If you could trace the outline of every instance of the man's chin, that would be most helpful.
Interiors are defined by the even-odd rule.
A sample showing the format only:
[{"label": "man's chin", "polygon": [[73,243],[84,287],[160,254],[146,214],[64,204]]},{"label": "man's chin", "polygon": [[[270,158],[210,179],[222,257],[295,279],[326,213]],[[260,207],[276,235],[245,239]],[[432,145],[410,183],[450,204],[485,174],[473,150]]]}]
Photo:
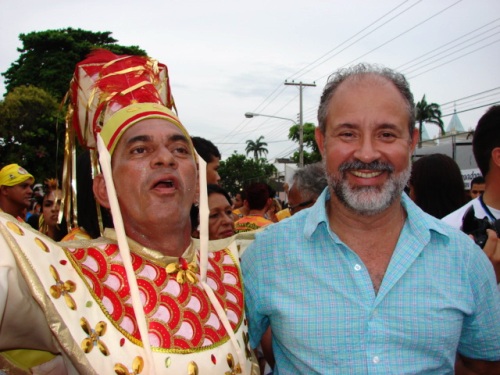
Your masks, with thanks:
[{"label": "man's chin", "polygon": [[344,186],[336,193],[340,201],[348,208],[359,214],[367,216],[372,216],[378,214],[386,209],[393,202],[395,198],[391,191],[386,188],[377,186],[361,187],[352,188]]}]

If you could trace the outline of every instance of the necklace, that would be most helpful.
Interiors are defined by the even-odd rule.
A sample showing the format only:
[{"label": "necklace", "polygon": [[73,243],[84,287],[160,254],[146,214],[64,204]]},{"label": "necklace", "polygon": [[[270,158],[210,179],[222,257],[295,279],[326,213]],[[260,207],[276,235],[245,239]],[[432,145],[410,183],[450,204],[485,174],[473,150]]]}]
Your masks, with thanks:
[{"label": "necklace", "polygon": [[488,216],[491,221],[493,222],[498,219],[493,215],[493,214],[488,207],[484,202],[483,200],[483,196],[482,195],[479,197],[479,201],[482,207]]}]

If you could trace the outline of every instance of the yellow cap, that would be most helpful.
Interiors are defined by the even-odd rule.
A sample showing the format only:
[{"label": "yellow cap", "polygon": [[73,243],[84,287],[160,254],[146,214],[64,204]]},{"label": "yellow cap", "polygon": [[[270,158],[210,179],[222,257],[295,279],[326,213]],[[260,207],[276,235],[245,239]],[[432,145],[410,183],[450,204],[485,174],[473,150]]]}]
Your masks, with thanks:
[{"label": "yellow cap", "polygon": [[29,179],[33,179],[34,183],[34,177],[30,174],[22,167],[17,164],[11,164],[6,166],[0,170],[0,186],[13,186],[21,183]]}]

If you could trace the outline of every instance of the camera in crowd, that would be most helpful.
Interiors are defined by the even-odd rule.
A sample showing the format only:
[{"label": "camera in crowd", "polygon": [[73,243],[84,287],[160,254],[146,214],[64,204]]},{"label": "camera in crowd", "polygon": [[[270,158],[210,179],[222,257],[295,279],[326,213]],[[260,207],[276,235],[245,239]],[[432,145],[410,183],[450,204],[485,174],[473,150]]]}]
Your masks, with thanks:
[{"label": "camera in crowd", "polygon": [[497,234],[500,238],[500,220],[496,220],[492,223],[486,216],[482,219],[476,217],[475,214],[474,208],[472,205],[466,212],[463,217],[462,230],[464,233],[473,235],[475,243],[483,249],[488,237],[486,230],[491,229],[496,231]]}]

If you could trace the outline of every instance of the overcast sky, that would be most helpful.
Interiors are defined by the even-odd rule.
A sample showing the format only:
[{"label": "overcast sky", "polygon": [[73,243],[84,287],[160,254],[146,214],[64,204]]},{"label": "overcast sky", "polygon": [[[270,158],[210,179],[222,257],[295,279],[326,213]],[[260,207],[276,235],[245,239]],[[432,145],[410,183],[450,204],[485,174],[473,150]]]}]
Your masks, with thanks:
[{"label": "overcast sky", "polygon": [[[326,77],[338,68],[361,62],[379,63],[399,70],[408,77],[417,102],[425,93],[429,102],[441,104],[443,115],[452,115],[455,105],[465,129],[473,128],[490,103],[500,102],[500,0],[383,0],[379,1],[359,0],[255,0],[248,2],[233,0],[171,0],[131,2],[112,0],[18,0],[2,7],[0,15],[0,72],[5,72],[19,56],[19,34],[51,29],[78,28],[96,32],[110,31],[120,45],[136,45],[168,66],[172,89],[181,120],[192,134],[213,140],[226,158],[235,150],[245,154],[245,140],[265,136],[269,151],[268,158],[288,157],[298,146],[287,140],[288,129],[299,113],[299,89],[295,86],[284,86],[285,80],[317,85],[303,89],[303,121],[316,123],[316,109]],[[290,119],[282,120],[263,117],[245,119],[244,112],[253,112]],[[4,82],[0,78],[0,96],[5,93]],[[443,120],[447,126],[452,116],[445,116]],[[436,132],[430,125],[427,129],[432,136]]]}]

